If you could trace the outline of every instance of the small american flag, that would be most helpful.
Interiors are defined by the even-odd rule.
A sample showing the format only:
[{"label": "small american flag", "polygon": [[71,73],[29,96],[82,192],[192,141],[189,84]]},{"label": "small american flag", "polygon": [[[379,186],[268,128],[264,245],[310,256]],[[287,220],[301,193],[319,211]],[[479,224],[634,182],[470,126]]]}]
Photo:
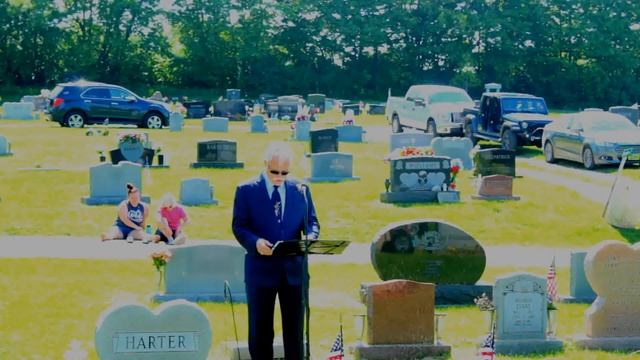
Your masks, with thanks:
[{"label": "small american flag", "polygon": [[557,300],[557,281],[555,262],[555,257],[554,257],[549,267],[547,275],[547,287],[548,301],[551,303]]},{"label": "small american flag", "polygon": [[495,323],[494,323],[491,330],[487,336],[479,351],[481,356],[482,360],[493,360],[495,355]]},{"label": "small american flag", "polygon": [[340,331],[338,333],[336,338],[326,359],[327,360],[343,360],[344,358],[343,338],[342,333],[342,327],[340,327]]}]

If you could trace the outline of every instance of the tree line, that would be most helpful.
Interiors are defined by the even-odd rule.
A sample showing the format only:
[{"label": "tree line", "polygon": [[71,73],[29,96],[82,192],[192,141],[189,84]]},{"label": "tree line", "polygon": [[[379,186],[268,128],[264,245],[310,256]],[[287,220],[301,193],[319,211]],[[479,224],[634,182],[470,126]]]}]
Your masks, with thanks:
[{"label": "tree line", "polygon": [[325,93],[331,96],[358,99],[385,99],[388,87],[396,94],[403,93],[409,85],[419,83],[449,84],[464,87],[477,98],[485,82],[500,82],[505,90],[527,92],[543,96],[555,107],[581,107],[636,103],[640,94],[640,2],[631,0],[243,0],[174,0],[170,7],[159,0],[0,0],[0,88],[50,86],[58,82],[78,78],[115,83],[128,87],[149,89],[166,87],[216,89],[239,88],[253,97],[260,93],[288,94]]}]

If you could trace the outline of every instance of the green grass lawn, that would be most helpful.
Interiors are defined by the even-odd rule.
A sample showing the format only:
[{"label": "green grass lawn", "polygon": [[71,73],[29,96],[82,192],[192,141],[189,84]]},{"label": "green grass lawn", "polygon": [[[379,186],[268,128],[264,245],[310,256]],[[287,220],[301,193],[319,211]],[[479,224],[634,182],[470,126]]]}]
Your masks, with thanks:
[{"label": "green grass lawn", "polygon": [[[379,229],[392,222],[416,218],[432,218],[446,220],[459,226],[487,245],[508,244],[587,247],[605,239],[623,239],[601,217],[601,205],[592,202],[565,188],[526,178],[515,179],[514,193],[522,196],[523,200],[515,202],[481,202],[471,200],[473,178],[468,170],[459,175],[458,183],[462,193],[463,203],[443,205],[434,204],[402,205],[384,204],[379,201],[380,193],[384,191],[384,179],[389,176],[389,165],[382,160],[388,149],[387,143],[340,143],[340,150],[354,154],[354,173],[362,180],[339,183],[311,184],[312,192],[321,223],[323,238],[345,239],[357,242],[370,242]],[[80,203],[81,197],[89,194],[89,167],[98,163],[97,147],[116,148],[116,134],[127,129],[112,128],[108,137],[85,136],[86,129],[69,129],[47,122],[4,122],[0,123],[0,132],[11,141],[14,156],[0,158],[1,197],[0,210],[0,233],[12,235],[58,235],[95,236],[112,224],[116,214],[116,206],[87,206]],[[274,123],[269,134],[249,134],[247,123],[232,123],[230,133],[202,133],[197,120],[189,120],[183,133],[171,133],[166,130],[148,130],[152,141],[162,145],[171,169],[143,169],[143,193],[152,197],[151,210],[157,209],[157,201],[168,190],[178,196],[181,178],[206,177],[215,187],[215,197],[221,201],[218,206],[188,208],[193,224],[187,229],[192,237],[204,239],[233,239],[230,227],[234,189],[237,184],[258,174],[263,169],[262,154],[269,141],[288,139],[290,132],[288,124]],[[199,140],[217,139],[235,139],[238,143],[238,159],[246,164],[243,170],[206,169],[190,169],[188,165],[196,159],[196,144]],[[309,145],[302,142],[290,142],[298,156],[292,167],[292,175],[301,178],[309,175],[309,160],[302,155]],[[318,128],[326,125],[330,118],[313,125]],[[380,116],[372,116],[374,122],[380,122]]]},{"label": "green grass lawn", "polygon": [[[4,259],[0,264],[0,309],[0,359],[61,359],[74,341],[79,341],[91,359],[97,359],[94,348],[94,329],[100,314],[114,304],[121,301],[136,301],[153,308],[158,305],[149,300],[156,289],[157,275],[150,261],[59,260],[55,259]],[[346,344],[351,344],[358,340],[353,315],[365,314],[365,308],[359,301],[358,291],[361,283],[379,281],[371,265],[338,265],[318,264],[311,267],[312,326],[311,330],[312,352],[318,360],[327,353],[335,337],[342,316]],[[483,314],[473,306],[442,307],[435,309],[446,314],[440,333],[442,341],[453,346],[453,359],[473,359],[477,339],[486,333]],[[233,323],[229,304],[199,303],[210,319],[213,335],[213,342],[210,359],[227,359],[225,344],[234,340]],[[584,331],[584,315],[587,305],[560,304],[558,336],[566,340]],[[623,359],[629,356],[610,353],[579,351],[568,341],[565,353],[553,355],[552,359]],[[516,271],[527,271],[542,277],[547,273],[545,268],[488,268],[481,281],[493,282],[496,277]],[[246,340],[247,324],[246,305],[237,305],[235,309],[240,340]],[[568,268],[558,268],[559,294],[568,293]],[[277,314],[276,333],[280,333],[279,318]]]},{"label": "green grass lawn", "polygon": [[[369,243],[380,229],[392,222],[416,218],[442,219],[458,225],[485,245],[524,245],[586,248],[603,240],[632,238],[611,228],[601,217],[602,206],[583,198],[573,191],[525,177],[516,179],[514,193],[523,197],[519,202],[472,202],[473,180],[470,172],[464,170],[457,179],[464,202],[449,205],[426,204],[403,206],[379,203],[379,195],[384,189],[384,179],[389,176],[389,165],[382,160],[388,148],[388,143],[341,144],[339,150],[354,154],[354,173],[362,180],[335,184],[312,184],[312,190],[322,227],[322,237]],[[149,298],[156,289],[157,276],[150,261],[62,260],[56,259],[2,259],[0,266],[0,359],[61,359],[74,340],[79,341],[92,359],[97,359],[93,347],[95,325],[99,315],[117,301],[132,299],[151,306]],[[111,128],[109,137],[86,137],[84,129],[67,129],[45,121],[23,122],[2,120],[0,124],[0,133],[10,139],[14,156],[0,159],[0,235],[59,235],[96,236],[114,221],[116,206],[91,207],[80,204],[80,198],[89,194],[89,167],[98,163],[97,146],[116,148],[116,134],[127,129]],[[206,177],[213,183],[220,206],[188,208],[193,223],[188,230],[192,237],[204,239],[234,239],[230,229],[233,195],[236,184],[262,171],[262,154],[269,141],[288,139],[290,134],[289,123],[270,123],[270,134],[248,134],[248,123],[232,123],[230,134],[202,133],[199,120],[188,120],[184,132],[171,133],[166,130],[148,130],[152,141],[162,144],[171,169],[143,170],[143,192],[152,197],[152,210],[157,209],[157,200],[168,190],[178,195],[181,178]],[[358,293],[360,283],[379,280],[370,265],[311,265],[312,285],[312,348],[316,358],[321,358],[329,349],[337,331],[340,313],[343,318],[346,344],[356,341],[353,316],[364,312]],[[482,315],[475,307],[439,307],[436,311],[448,313],[441,332],[442,340],[453,346],[453,359],[473,359],[475,340],[483,336]],[[196,141],[218,138],[238,140],[238,158],[246,163],[244,170],[190,169],[188,164],[196,160]],[[213,326],[212,359],[225,358],[223,343],[234,340],[230,306],[222,304],[201,304]],[[562,305],[560,309],[559,336],[565,339],[583,330],[585,305]],[[578,351],[569,343],[566,352],[552,357],[556,359],[623,359],[628,355]],[[292,175],[303,178],[309,174],[309,160],[302,155],[307,147],[307,143],[291,142],[298,156],[292,167]],[[529,271],[544,277],[546,268],[488,268],[481,281],[493,282],[496,277],[514,271]],[[315,128],[340,124],[342,116],[334,110],[315,124]],[[240,338],[246,339],[246,307],[236,307]],[[384,116],[364,116],[357,120],[360,125],[387,126]],[[568,292],[568,270],[559,268],[560,294]],[[536,150],[527,150],[532,157]]]}]

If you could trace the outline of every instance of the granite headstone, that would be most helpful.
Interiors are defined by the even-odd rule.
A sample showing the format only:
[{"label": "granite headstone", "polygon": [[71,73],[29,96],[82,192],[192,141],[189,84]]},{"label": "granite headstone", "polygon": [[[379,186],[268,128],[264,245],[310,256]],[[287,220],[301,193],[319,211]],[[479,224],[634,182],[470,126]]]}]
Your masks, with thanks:
[{"label": "granite headstone", "polygon": [[323,152],[321,153],[315,153],[311,154],[311,175],[307,180],[311,182],[338,182],[348,180],[356,180],[360,178],[353,176],[353,155],[351,154],[336,152]]},{"label": "granite headstone", "polygon": [[177,299],[183,299],[193,301],[201,301],[224,302],[224,283],[228,280],[234,302],[246,302],[246,295],[244,279],[244,265],[245,249],[235,245],[208,244],[182,246],[174,249],[171,261],[167,263],[165,273],[165,293],[154,296],[155,301],[165,301]]},{"label": "granite headstone", "polygon": [[254,115],[250,117],[250,127],[251,125],[250,132],[253,133],[267,133],[268,129],[266,125],[265,118],[263,115]]},{"label": "granite headstone", "polygon": [[200,178],[193,178],[189,179],[181,180],[180,195],[180,203],[187,206],[212,205],[217,205],[219,201],[214,198],[215,192],[208,179]]},{"label": "granite headstone", "polygon": [[514,177],[516,176],[516,152],[511,150],[499,149],[486,149],[477,151],[474,155],[474,165],[475,163],[474,175],[488,176],[493,175],[504,175]]},{"label": "granite headstone", "polygon": [[431,145],[435,156],[446,156],[452,159],[461,159],[464,169],[469,170],[473,168],[473,162],[470,153],[473,147],[472,141],[467,138],[448,138],[438,137],[432,140]]},{"label": "granite headstone", "polygon": [[10,143],[9,142],[5,136],[0,135],[0,156],[6,156],[11,155]]},{"label": "granite headstone", "polygon": [[3,112],[2,119],[11,120],[35,120],[39,118],[33,114],[34,110],[34,104],[31,102],[4,102],[3,105]]},{"label": "granite headstone", "polygon": [[431,142],[434,136],[430,134],[420,133],[400,133],[398,134],[392,134],[390,137],[390,152],[392,152],[396,149],[399,149],[405,147],[425,147],[430,146]]},{"label": "granite headstone", "polygon": [[104,312],[98,321],[95,333],[95,346],[98,357],[103,360],[206,360],[212,343],[212,332],[210,323],[206,313],[195,304],[179,300],[160,305],[153,312],[141,304],[125,304],[113,307]]},{"label": "granite headstone", "polygon": [[221,132],[225,133],[229,131],[229,119],[225,117],[207,117],[202,119],[203,132]]},{"label": "granite headstone", "polygon": [[[116,205],[127,198],[127,194],[126,183],[133,183],[142,193],[142,166],[131,162],[123,161],[116,165],[104,163],[94,166],[90,168],[90,177],[89,181],[90,195],[82,198],[82,202],[87,205]],[[149,203],[151,199],[147,196],[143,196],[142,201]]]},{"label": "granite headstone", "polygon": [[307,120],[304,121],[299,121],[295,122],[294,137],[296,141],[310,141],[311,122]]},{"label": "granite headstone", "polygon": [[182,131],[184,122],[184,117],[181,113],[177,112],[172,112],[170,115],[169,123],[169,127],[171,132],[178,132]]},{"label": "granite headstone", "polygon": [[361,284],[361,291],[362,299],[367,309],[367,338],[365,344],[360,343],[355,346],[355,359],[415,359],[430,358],[434,356],[445,356],[450,353],[450,347],[442,344],[434,344],[435,290],[434,284],[416,282],[405,280],[393,280],[380,283]]},{"label": "granite headstone", "polygon": [[640,305],[640,243],[632,245],[617,240],[606,240],[589,249],[584,261],[584,270],[589,283],[598,297],[585,312],[586,322],[586,336],[579,338],[576,342],[576,346],[580,348],[610,350],[637,350],[640,346],[640,313],[638,309]]},{"label": "granite headstone", "polygon": [[485,176],[480,179],[480,183],[477,195],[472,196],[473,199],[486,200],[519,200],[519,196],[513,196],[513,177],[504,175],[488,175],[490,176]]},{"label": "granite headstone", "polygon": [[585,251],[573,251],[570,255],[570,296],[563,299],[563,302],[580,303],[591,303],[596,299],[596,295],[586,277],[584,266],[584,262],[587,252]]},{"label": "granite headstone", "polygon": [[338,152],[338,131],[335,129],[322,129],[320,130],[316,130],[310,131],[310,145],[311,153],[332,152]]},{"label": "granite headstone", "polygon": [[363,135],[365,132],[361,126],[353,125],[342,125],[335,128],[338,130],[338,140],[344,142],[357,142],[359,143],[363,141]]},{"label": "granite headstone", "polygon": [[481,244],[470,235],[455,225],[435,220],[424,219],[394,223],[382,229],[375,237],[371,247],[371,255],[374,268],[381,280],[400,279],[434,283],[438,285],[447,284],[475,284],[483,274],[486,264],[486,254]]},{"label": "granite headstone", "polygon": [[237,161],[237,144],[235,141],[227,140],[211,140],[207,141],[198,142],[197,147],[197,163],[191,163],[191,168],[243,168],[245,164]]},{"label": "granite headstone", "polygon": [[547,339],[547,286],[545,278],[525,273],[517,273],[498,278],[493,289],[493,299],[496,309],[496,353],[503,354],[516,354],[543,353],[561,350],[563,346],[562,340]]}]

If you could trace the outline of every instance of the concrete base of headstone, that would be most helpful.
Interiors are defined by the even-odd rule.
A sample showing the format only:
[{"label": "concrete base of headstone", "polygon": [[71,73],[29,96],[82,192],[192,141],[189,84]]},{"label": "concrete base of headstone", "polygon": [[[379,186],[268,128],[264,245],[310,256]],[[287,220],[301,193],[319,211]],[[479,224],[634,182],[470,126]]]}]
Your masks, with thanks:
[{"label": "concrete base of headstone", "polygon": [[474,299],[484,294],[493,294],[493,286],[488,284],[476,284],[474,285],[436,285],[436,299],[435,301],[436,305],[474,305]]},{"label": "concrete base of headstone", "polygon": [[359,343],[353,346],[354,358],[362,360],[384,360],[391,359],[402,360],[446,358],[450,356],[451,350],[450,346],[441,344],[437,345],[423,344],[395,344],[373,345]]},{"label": "concrete base of headstone", "polygon": [[440,191],[442,192],[437,192],[437,197],[438,203],[455,203],[460,202],[460,193],[457,191]]},{"label": "concrete base of headstone", "polygon": [[[82,197],[81,201],[83,204],[92,206],[99,205],[116,205],[120,204],[124,200],[127,198],[123,197],[94,197],[86,196]],[[140,200],[148,204],[151,203],[151,198],[148,196],[142,196]]]},{"label": "concrete base of headstone", "polygon": [[[181,294],[162,294],[158,293],[153,296],[153,300],[157,302],[164,302],[181,299],[193,302],[210,302],[221,303],[225,302],[225,296],[223,290],[222,292],[209,294],[197,293],[191,294],[187,293]],[[232,294],[234,304],[235,303],[247,303],[246,294],[242,293],[238,293],[236,294]]]},{"label": "concrete base of headstone", "polygon": [[233,163],[227,162],[196,162],[190,164],[190,168],[225,168],[229,169],[244,168],[244,163],[242,162],[237,162]]},{"label": "concrete base of headstone", "polygon": [[540,354],[558,352],[563,350],[564,345],[562,340],[554,339],[531,339],[509,340],[504,340],[496,339],[495,344],[496,354],[507,355],[515,355]]},{"label": "concrete base of headstone", "polygon": [[474,200],[498,201],[518,201],[522,198],[519,196],[487,196],[477,195],[473,195],[470,197]]},{"label": "concrete base of headstone", "polygon": [[640,349],[640,337],[617,337],[595,338],[590,338],[584,335],[579,335],[574,338],[576,347],[580,349],[614,351],[634,351]]},{"label": "concrete base of headstone", "polygon": [[[234,342],[230,342],[227,344],[227,348],[230,353],[230,360],[251,360],[247,342],[240,342],[237,344]],[[274,342],[273,347],[273,360],[285,360],[284,348],[282,343]]]},{"label": "concrete base of headstone", "polygon": [[401,192],[386,192],[380,194],[380,201],[384,203],[419,203],[438,202],[438,192],[432,191],[403,191]]},{"label": "concrete base of headstone", "polygon": [[353,180],[360,180],[360,177],[354,176],[350,177],[309,177],[305,178],[306,181],[314,183],[321,182],[339,182]]},{"label": "concrete base of headstone", "polygon": [[594,302],[596,298],[597,297],[589,298],[580,298],[569,296],[561,296],[559,302],[563,303],[574,304],[590,304]]}]

